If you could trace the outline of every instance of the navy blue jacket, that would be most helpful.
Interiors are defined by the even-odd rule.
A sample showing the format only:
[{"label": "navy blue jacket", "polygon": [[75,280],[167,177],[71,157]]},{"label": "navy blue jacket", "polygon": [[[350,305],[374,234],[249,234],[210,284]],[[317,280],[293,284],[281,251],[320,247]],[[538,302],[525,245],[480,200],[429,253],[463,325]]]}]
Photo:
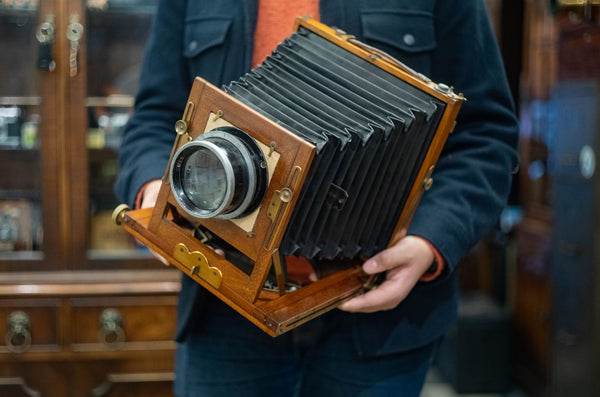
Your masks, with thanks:
[{"label": "navy blue jacket", "polygon": [[[320,0],[321,22],[342,29],[363,41],[384,50],[435,81],[452,85],[468,99],[460,111],[455,132],[450,136],[435,170],[433,187],[424,196],[409,229],[409,234],[422,236],[432,243],[443,256],[447,267],[442,276],[431,282],[418,284],[409,295],[396,309],[372,314],[347,314],[354,318],[356,347],[366,356],[403,351],[426,344],[440,337],[456,318],[457,292],[455,268],[460,259],[493,225],[504,205],[511,185],[511,172],[517,165],[516,151],[518,128],[500,56],[482,0]],[[173,125],[181,116],[193,79],[200,76],[218,86],[236,79],[252,68],[253,36],[257,14],[257,0],[192,1],[168,0],[161,1],[143,67],[134,114],[126,129],[121,150],[121,172],[116,185],[118,196],[132,204],[141,187],[147,182],[163,175],[175,135]],[[184,276],[179,311],[179,339],[183,338],[201,316],[203,289]]]}]

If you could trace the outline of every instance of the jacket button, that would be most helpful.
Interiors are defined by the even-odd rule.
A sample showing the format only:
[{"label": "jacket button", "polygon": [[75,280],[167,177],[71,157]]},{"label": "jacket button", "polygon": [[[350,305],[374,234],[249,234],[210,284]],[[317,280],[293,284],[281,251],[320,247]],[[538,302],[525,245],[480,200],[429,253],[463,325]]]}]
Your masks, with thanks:
[{"label": "jacket button", "polygon": [[410,46],[414,45],[416,41],[414,36],[411,34],[408,33],[404,35],[402,41],[403,39],[404,44]]},{"label": "jacket button", "polygon": [[195,41],[191,41],[188,45],[189,52],[190,51],[194,51],[198,46],[198,42],[194,40]]}]

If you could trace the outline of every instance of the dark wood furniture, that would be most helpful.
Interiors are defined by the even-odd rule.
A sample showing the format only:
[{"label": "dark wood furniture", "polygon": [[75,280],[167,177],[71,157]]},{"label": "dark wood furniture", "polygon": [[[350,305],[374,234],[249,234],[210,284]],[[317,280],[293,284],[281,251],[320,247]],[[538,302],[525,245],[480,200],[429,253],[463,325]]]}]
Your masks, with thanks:
[{"label": "dark wood furniture", "polygon": [[522,385],[535,396],[596,395],[599,389],[598,366],[600,308],[598,304],[600,257],[598,250],[598,172],[596,166],[600,128],[597,115],[600,101],[600,4],[593,0],[580,2],[534,0],[525,2],[524,57],[521,90],[521,114],[522,126],[520,152],[521,156],[520,189],[522,199],[523,219],[517,230],[517,262],[515,273],[514,313],[516,372]]},{"label": "dark wood furniture", "polygon": [[160,264],[110,221],[111,212],[118,202],[111,190],[118,169],[117,150],[123,125],[131,110],[145,41],[148,35],[156,1],[122,2],[67,0],[0,0],[0,135],[0,334],[0,396],[116,396],[127,395],[166,396],[172,394],[176,298],[179,288],[179,272]]}]

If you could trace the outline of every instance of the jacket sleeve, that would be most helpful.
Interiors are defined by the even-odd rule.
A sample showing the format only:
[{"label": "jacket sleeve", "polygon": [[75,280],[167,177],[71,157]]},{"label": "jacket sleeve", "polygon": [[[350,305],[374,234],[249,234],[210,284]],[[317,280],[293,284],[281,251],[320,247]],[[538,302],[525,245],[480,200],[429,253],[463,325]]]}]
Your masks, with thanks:
[{"label": "jacket sleeve", "polygon": [[431,79],[453,85],[456,92],[462,92],[467,99],[459,114],[455,131],[450,135],[433,175],[433,187],[425,193],[408,230],[408,234],[418,235],[430,241],[442,255],[449,270],[453,270],[458,262],[495,223],[506,202],[511,186],[512,172],[517,166],[518,125],[501,58],[482,0],[440,0],[436,2],[435,21],[437,48],[433,54]]},{"label": "jacket sleeve", "polygon": [[174,123],[180,118],[186,102],[190,87],[188,79],[187,65],[182,54],[185,1],[179,0],[160,1],[151,35],[146,50],[140,78],[140,86],[136,99],[134,112],[125,129],[119,155],[121,169],[115,187],[115,191],[118,197],[130,205],[134,203],[137,194],[144,184],[153,179],[161,178],[164,173],[172,145],[175,138]]}]

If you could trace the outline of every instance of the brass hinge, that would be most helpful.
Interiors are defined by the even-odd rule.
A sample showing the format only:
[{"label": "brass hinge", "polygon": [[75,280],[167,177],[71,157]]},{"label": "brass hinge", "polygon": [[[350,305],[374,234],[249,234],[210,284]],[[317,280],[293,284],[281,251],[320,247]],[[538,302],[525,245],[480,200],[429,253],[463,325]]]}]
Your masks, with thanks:
[{"label": "brass hinge", "polygon": [[190,252],[187,246],[182,243],[178,243],[175,248],[173,255],[174,259],[175,259],[189,270],[191,276],[197,276],[218,290],[222,282],[222,273],[220,269],[209,265],[208,260],[204,254],[198,251]]}]

